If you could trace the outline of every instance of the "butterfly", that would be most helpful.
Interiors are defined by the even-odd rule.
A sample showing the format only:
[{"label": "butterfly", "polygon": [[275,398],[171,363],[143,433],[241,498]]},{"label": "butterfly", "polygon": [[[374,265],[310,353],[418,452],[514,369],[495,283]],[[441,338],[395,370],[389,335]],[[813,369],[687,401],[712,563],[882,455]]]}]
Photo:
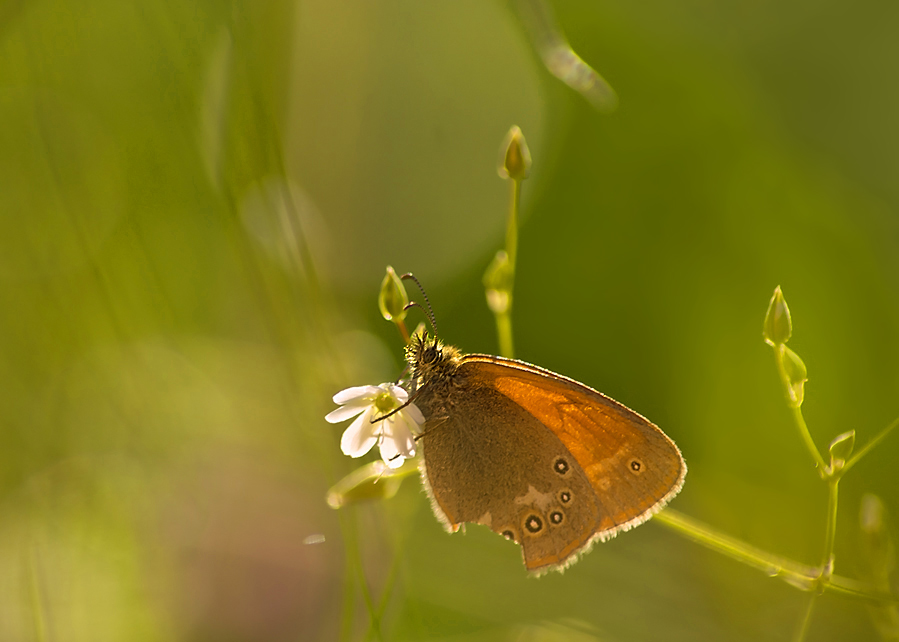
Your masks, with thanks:
[{"label": "butterfly", "polygon": [[415,333],[405,351],[411,377],[411,398],[426,419],[418,443],[422,453],[421,476],[437,518],[453,533],[466,523],[482,524],[521,546],[526,569],[536,574],[567,568],[597,540],[606,540],[641,523],[663,508],[682,488],[687,468],[677,445],[654,424],[618,402],[577,381],[521,361],[482,354],[466,354],[423,333]]}]

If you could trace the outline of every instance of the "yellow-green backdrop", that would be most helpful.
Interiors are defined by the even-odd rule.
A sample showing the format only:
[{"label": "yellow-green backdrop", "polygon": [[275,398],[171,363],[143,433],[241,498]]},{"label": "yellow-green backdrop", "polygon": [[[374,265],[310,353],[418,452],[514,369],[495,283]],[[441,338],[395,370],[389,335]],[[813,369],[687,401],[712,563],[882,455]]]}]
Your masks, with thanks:
[{"label": "yellow-green backdrop", "polygon": [[[729,3],[598,0],[555,1],[555,13],[573,47],[617,88],[620,107],[602,115],[543,68],[512,2],[363,0],[228,1],[8,0],[0,4],[0,641],[256,641],[376,639],[368,616],[382,611],[379,633],[386,640],[788,640],[803,616],[808,594],[696,545],[654,522],[600,546],[563,575],[527,578],[516,547],[480,527],[452,536],[443,533],[414,477],[391,499],[333,511],[323,501],[329,487],[360,464],[339,453],[340,428],[324,422],[333,394],[346,386],[393,380],[401,373],[402,340],[377,312],[377,289],[387,264],[416,274],[427,286],[443,338],[470,353],[498,351],[480,277],[503,240],[509,186],[495,174],[500,143],[511,124],[523,129],[535,162],[524,188],[513,323],[518,357],[583,381],[647,415],[677,441],[690,468],[685,487],[672,507],[767,551],[817,565],[822,553],[827,493],[792,423],[761,328],[769,297],[780,284],[792,309],[795,349],[810,369],[803,410],[819,448],[849,429],[863,445],[899,414],[899,8],[892,2]],[[877,494],[893,521],[899,512],[898,433],[868,455],[842,483],[836,537],[837,573],[863,579],[867,566],[858,513],[865,493]],[[867,604],[825,593],[811,615],[808,640],[878,639]],[[363,577],[376,604],[367,607],[358,586]]]}]

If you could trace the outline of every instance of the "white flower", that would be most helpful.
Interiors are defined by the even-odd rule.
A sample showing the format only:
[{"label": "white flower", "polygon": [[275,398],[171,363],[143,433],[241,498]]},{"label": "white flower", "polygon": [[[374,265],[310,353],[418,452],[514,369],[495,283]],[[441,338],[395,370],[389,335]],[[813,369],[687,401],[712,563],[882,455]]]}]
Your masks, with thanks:
[{"label": "white flower", "polygon": [[412,402],[383,420],[377,418],[388,414],[407,403],[409,394],[402,388],[390,383],[384,383],[379,386],[362,386],[348,388],[334,395],[333,401],[342,406],[328,414],[325,418],[329,423],[338,423],[352,417],[356,418],[341,437],[341,448],[344,454],[355,458],[364,455],[377,443],[380,448],[381,457],[390,468],[397,468],[407,459],[415,455],[414,435],[425,420],[418,408]]}]

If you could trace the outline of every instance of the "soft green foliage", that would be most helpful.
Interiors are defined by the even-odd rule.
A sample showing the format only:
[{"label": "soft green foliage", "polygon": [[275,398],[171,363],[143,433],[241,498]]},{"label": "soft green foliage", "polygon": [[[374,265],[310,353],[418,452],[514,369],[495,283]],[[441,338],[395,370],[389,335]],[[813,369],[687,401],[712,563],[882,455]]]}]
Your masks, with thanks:
[{"label": "soft green foliage", "polygon": [[[519,197],[514,283],[515,356],[581,380],[648,416],[678,442],[691,471],[672,509],[756,548],[817,569],[832,543],[833,574],[894,591],[899,434],[882,429],[899,414],[899,198],[895,77],[899,67],[895,6],[883,0],[849,3],[555,2],[555,20],[580,58],[606,77],[621,97],[617,112],[605,115],[553,75],[583,68],[564,63],[547,72],[518,1],[352,2],[345,0],[11,2],[0,12],[0,640],[361,640],[374,624],[384,640],[789,640],[808,604],[808,595],[651,523],[598,547],[563,575],[527,579],[516,547],[480,527],[450,536],[436,522],[414,477],[367,490],[393,498],[331,510],[326,492],[358,466],[339,451],[340,429],[323,421],[336,390],[397,379],[404,340],[379,316],[375,294],[386,263],[415,272],[428,288],[444,340],[468,352],[503,352],[479,277],[506,241],[510,188],[495,172],[498,145],[513,122],[525,132],[535,163]],[[874,639],[896,628],[896,610],[827,591],[811,611],[806,640]],[[813,369],[810,382],[794,367],[787,380],[802,385],[801,405],[785,408],[783,380],[759,334],[760,318],[777,282],[788,292],[797,330],[788,344]],[[856,445],[837,472],[824,445],[853,430]]]}]

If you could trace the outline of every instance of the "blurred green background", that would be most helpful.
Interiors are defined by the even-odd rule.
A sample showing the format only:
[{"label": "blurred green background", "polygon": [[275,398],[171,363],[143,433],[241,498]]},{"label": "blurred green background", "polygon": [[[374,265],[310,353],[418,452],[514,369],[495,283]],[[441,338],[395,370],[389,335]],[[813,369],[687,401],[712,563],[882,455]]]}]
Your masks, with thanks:
[{"label": "blurred green background", "polygon": [[[518,357],[583,381],[647,415],[677,441],[691,469],[674,508],[767,550],[815,565],[822,554],[826,492],[791,422],[761,326],[771,292],[781,284],[794,317],[793,347],[809,366],[804,412],[819,448],[851,428],[862,445],[899,414],[899,22],[899,5],[881,0],[735,3],[580,0],[553,3],[573,47],[608,79],[621,96],[618,112],[604,116],[542,68],[511,2],[479,0],[444,2],[334,0],[81,2],[6,0],[0,3],[0,640],[260,641],[365,639],[369,616],[357,586],[363,574],[376,601],[386,599],[381,631],[388,640],[790,640],[809,597],[651,523],[598,547],[563,575],[526,578],[517,547],[479,527],[451,536],[442,531],[414,477],[390,500],[333,511],[323,502],[327,488],[360,464],[338,451],[341,428],[324,422],[333,394],[344,387],[396,379],[401,369],[401,339],[376,311],[377,290],[386,265],[417,273],[428,289],[444,339],[468,352],[497,352],[494,324],[484,302],[481,274],[503,241],[508,186],[495,175],[500,143],[512,124],[522,127],[535,162],[524,187],[514,319]],[[899,434],[894,434],[842,481],[836,545],[837,573],[866,576],[859,513],[863,493],[876,493],[894,517],[899,511]],[[827,593],[818,601],[807,639],[878,639],[868,607]]]}]

